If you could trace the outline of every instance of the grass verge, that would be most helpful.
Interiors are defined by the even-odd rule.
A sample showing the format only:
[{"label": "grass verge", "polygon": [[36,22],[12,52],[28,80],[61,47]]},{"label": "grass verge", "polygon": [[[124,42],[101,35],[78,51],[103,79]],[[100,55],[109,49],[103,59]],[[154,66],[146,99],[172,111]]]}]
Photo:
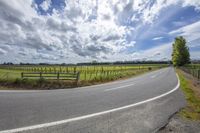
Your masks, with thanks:
[{"label": "grass verge", "polygon": [[[187,106],[179,112],[179,115],[185,118],[192,120],[200,120],[200,96],[198,95],[197,94],[196,89],[194,89],[195,86],[193,84],[192,79],[189,79],[185,77],[185,73],[182,71],[178,69],[177,71],[178,75],[179,75],[181,88],[185,95],[187,102]],[[200,91],[200,88],[198,88],[199,89]]]}]

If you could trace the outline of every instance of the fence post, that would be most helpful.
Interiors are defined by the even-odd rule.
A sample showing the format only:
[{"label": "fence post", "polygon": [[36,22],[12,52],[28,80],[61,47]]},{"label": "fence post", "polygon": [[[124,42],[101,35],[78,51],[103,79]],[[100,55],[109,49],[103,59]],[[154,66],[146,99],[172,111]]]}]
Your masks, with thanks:
[{"label": "fence post", "polygon": [[76,73],[76,65],[74,68],[74,73]]},{"label": "fence post", "polygon": [[84,75],[85,81],[86,79],[86,72],[85,70]]},{"label": "fence post", "polygon": [[80,78],[80,72],[77,72],[76,83],[78,87],[78,83]]},{"label": "fence post", "polygon": [[40,80],[42,77],[42,72],[40,72]]},{"label": "fence post", "polygon": [[59,71],[57,74],[57,80],[59,80]]},{"label": "fence post", "polygon": [[192,74],[194,78],[195,76],[195,70],[193,68],[192,71],[193,69]]},{"label": "fence post", "polygon": [[24,73],[22,71],[21,76],[22,79],[24,77]]},{"label": "fence post", "polygon": [[91,80],[92,74],[92,72],[90,72],[89,80]]},{"label": "fence post", "polygon": [[195,76],[194,77],[198,78],[198,69],[195,69]]},{"label": "fence post", "polygon": [[58,71],[62,72],[62,69],[60,65],[60,70]]}]

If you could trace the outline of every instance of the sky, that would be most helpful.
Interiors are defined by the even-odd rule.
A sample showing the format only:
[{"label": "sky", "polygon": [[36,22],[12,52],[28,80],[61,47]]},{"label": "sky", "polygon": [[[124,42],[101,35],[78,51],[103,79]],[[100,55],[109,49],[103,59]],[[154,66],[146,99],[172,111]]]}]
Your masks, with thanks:
[{"label": "sky", "polygon": [[126,61],[149,60],[171,60],[172,44],[176,36],[183,36],[187,41],[187,45],[190,50],[191,59],[200,59],[200,0],[0,0],[0,63],[6,62],[21,63],[72,63],[97,61],[100,62]]}]

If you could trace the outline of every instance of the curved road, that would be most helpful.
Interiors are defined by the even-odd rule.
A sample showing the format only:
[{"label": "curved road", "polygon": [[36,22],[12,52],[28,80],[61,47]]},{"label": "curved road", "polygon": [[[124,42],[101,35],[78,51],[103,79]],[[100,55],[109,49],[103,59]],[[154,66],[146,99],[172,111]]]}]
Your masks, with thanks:
[{"label": "curved road", "polygon": [[[86,87],[82,87],[74,89],[58,90],[27,91],[0,91],[0,131],[13,129],[35,125],[52,122],[73,118],[77,118],[83,116],[113,109],[136,103],[159,96],[170,91],[176,87],[178,83],[178,80],[174,71],[173,67],[168,67],[133,78],[125,80],[116,81],[111,83]],[[182,105],[173,105],[177,107],[177,111],[185,103],[181,103]],[[175,96],[179,97],[180,93]],[[165,108],[164,104],[162,108]]]}]

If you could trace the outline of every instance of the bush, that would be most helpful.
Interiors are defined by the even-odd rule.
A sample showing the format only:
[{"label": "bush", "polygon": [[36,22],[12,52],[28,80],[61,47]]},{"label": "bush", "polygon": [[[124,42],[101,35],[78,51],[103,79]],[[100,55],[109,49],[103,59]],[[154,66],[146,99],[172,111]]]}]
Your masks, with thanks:
[{"label": "bush", "polygon": [[41,85],[45,83],[47,81],[43,78],[41,78],[37,80],[37,83]]},{"label": "bush", "polygon": [[21,78],[16,78],[14,82],[14,84],[18,84],[17,85],[21,84],[22,80]]},{"label": "bush", "polygon": [[149,72],[151,70],[153,69],[150,67],[148,67]]}]

